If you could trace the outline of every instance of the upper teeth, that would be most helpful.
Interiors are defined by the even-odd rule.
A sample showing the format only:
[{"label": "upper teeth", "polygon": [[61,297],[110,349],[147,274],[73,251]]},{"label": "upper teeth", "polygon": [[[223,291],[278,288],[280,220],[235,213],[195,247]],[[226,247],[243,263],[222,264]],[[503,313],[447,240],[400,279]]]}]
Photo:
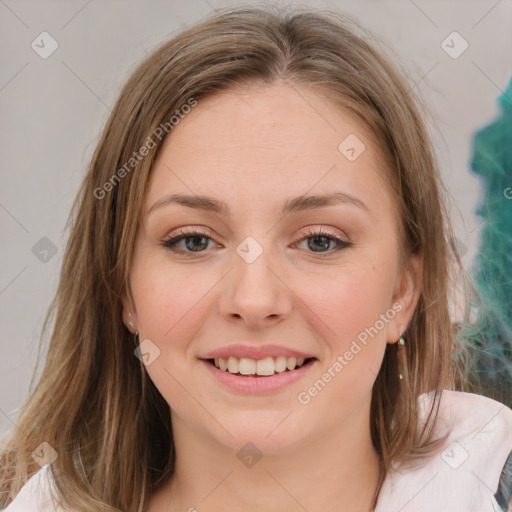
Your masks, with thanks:
[{"label": "upper teeth", "polygon": [[222,358],[215,358],[214,363],[216,367],[233,374],[239,373],[245,375],[252,375],[269,376],[274,374],[274,372],[282,372],[287,369],[292,370],[304,364],[304,358],[289,357],[281,356],[275,358],[269,357],[260,360],[256,360],[248,358],[238,358],[231,355],[227,360]]}]

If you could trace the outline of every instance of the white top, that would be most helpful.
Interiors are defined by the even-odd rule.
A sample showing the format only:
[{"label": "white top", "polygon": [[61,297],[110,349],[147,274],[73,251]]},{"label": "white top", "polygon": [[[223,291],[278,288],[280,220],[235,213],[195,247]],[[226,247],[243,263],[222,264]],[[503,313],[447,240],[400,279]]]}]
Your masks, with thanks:
[{"label": "white top", "polygon": [[[512,410],[503,404],[489,398],[474,394],[444,390],[435,431],[437,436],[453,426],[452,430],[443,447],[435,454],[423,460],[421,467],[389,475],[383,484],[375,512],[430,512],[434,511],[453,512],[512,512],[512,505],[505,511],[499,506],[494,496],[497,492],[501,474],[512,449]],[[49,487],[52,482],[48,464],[28,480],[5,512],[70,512],[50,504]],[[426,394],[419,397],[422,417],[426,417],[427,407],[432,395]],[[512,490],[502,488],[508,495]]]}]

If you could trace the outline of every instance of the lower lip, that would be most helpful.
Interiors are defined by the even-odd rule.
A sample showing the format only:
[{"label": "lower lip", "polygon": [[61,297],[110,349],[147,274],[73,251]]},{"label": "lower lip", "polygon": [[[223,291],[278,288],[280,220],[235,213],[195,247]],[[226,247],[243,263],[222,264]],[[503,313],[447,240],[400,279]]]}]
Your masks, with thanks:
[{"label": "lower lip", "polygon": [[220,382],[227,387],[236,392],[244,394],[269,394],[279,391],[297,381],[307,374],[310,370],[319,360],[315,360],[297,369],[291,371],[277,372],[270,376],[240,376],[218,369],[217,367],[205,360],[199,360],[213,376]]}]

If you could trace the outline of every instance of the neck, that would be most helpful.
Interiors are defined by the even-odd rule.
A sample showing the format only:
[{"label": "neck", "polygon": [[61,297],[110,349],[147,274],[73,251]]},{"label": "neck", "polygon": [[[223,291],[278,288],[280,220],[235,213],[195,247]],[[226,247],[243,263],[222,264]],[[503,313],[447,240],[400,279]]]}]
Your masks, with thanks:
[{"label": "neck", "polygon": [[182,511],[221,512],[235,510],[254,512],[264,509],[270,512],[303,508],[309,512],[369,512],[378,485],[380,474],[379,460],[371,441],[368,414],[352,415],[343,427],[313,440],[305,441],[277,454],[264,454],[256,463],[245,466],[237,456],[237,452],[189,428],[177,416],[173,416],[173,429],[177,454],[175,471],[172,478],[153,498],[148,512],[165,512]]}]

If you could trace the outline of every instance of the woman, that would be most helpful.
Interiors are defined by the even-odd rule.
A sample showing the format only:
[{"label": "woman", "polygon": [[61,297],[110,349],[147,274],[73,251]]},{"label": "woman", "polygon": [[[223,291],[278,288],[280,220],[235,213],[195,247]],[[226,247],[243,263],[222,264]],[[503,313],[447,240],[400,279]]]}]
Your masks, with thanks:
[{"label": "woman", "polygon": [[3,450],[2,479],[8,512],[38,509],[54,496],[53,509],[89,511],[262,510],[493,511],[505,508],[508,496],[503,469],[512,448],[512,411],[498,401],[463,391],[464,377],[451,356],[457,348],[449,317],[450,247],[460,267],[444,205],[442,183],[415,96],[405,81],[356,23],[340,15],[303,10],[282,13],[256,8],[229,9],[179,34],[152,53],[128,80],[105,128],[73,209],[72,226],[53,311],[55,324],[44,371]]}]

